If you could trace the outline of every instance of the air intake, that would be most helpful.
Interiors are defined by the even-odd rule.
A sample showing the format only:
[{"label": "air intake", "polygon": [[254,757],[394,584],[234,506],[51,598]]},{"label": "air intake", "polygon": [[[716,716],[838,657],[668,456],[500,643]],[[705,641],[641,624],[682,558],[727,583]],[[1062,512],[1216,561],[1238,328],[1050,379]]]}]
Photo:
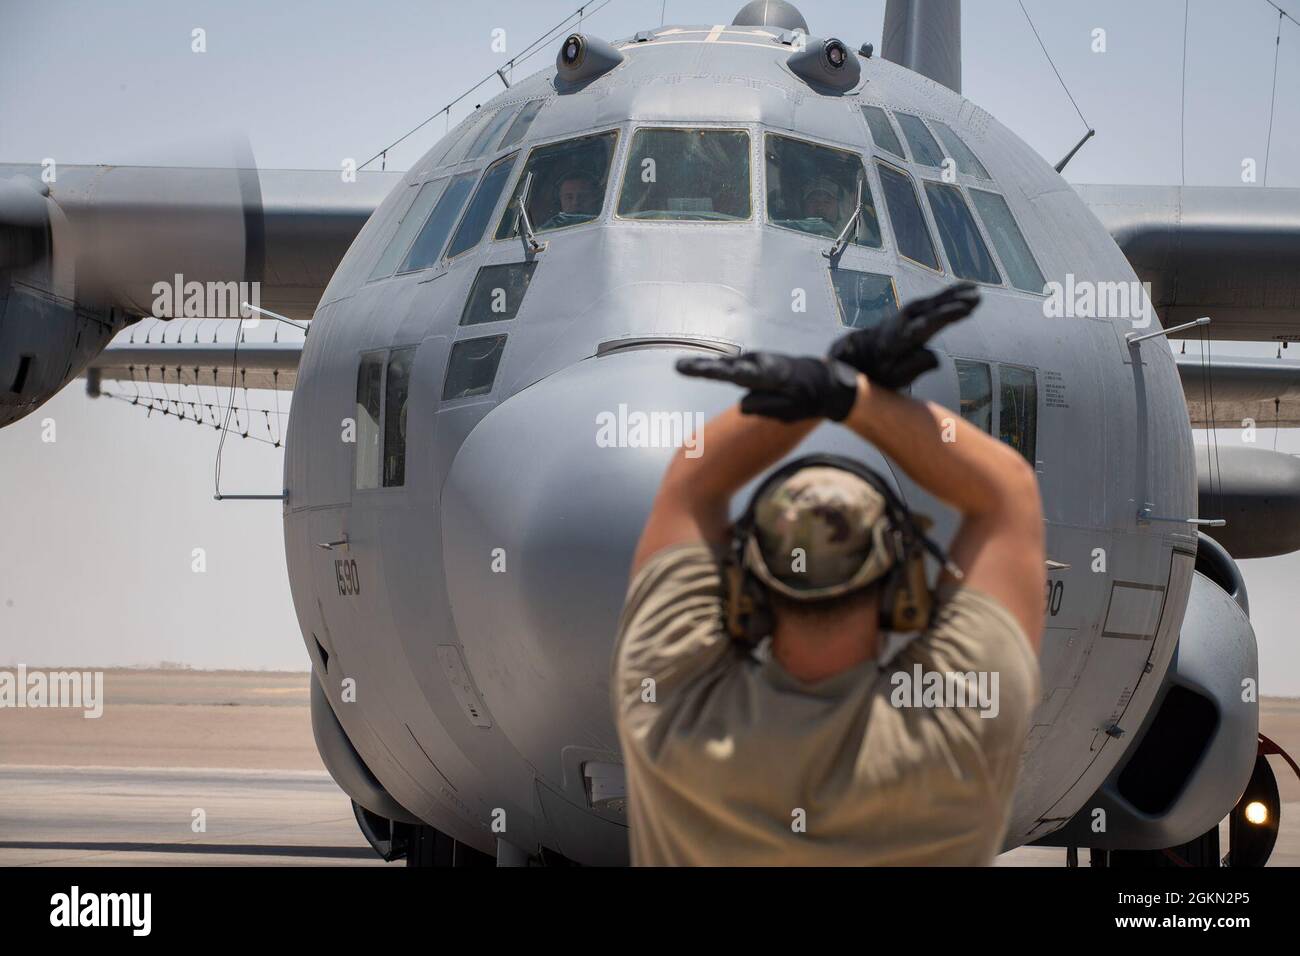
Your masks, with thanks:
[{"label": "air intake", "polygon": [[1142,813],[1157,817],[1168,810],[1180,793],[1211,742],[1219,722],[1213,701],[1176,683],[1171,687],[1133,757],[1119,775],[1117,783],[1119,794]]}]

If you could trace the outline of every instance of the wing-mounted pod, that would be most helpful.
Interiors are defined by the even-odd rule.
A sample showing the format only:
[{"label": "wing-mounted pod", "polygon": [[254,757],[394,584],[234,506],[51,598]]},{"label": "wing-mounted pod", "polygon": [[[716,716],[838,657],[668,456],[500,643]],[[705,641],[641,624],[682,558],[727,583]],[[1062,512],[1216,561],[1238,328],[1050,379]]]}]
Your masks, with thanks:
[{"label": "wing-mounted pod", "polygon": [[844,93],[857,88],[861,78],[861,66],[858,59],[843,42],[835,38],[825,39],[801,38],[800,48],[791,53],[786,65],[790,70],[820,93]]},{"label": "wing-mounted pod", "polygon": [[569,92],[581,87],[611,71],[623,61],[623,54],[606,41],[594,36],[575,33],[567,37],[557,55],[557,88],[562,92]]}]

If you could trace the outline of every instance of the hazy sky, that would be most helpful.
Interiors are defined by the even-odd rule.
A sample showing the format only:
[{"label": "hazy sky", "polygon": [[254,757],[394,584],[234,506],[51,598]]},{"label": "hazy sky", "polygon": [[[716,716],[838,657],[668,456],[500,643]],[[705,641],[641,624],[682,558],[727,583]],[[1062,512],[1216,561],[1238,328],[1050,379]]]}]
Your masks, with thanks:
[{"label": "hazy sky", "polygon": [[[337,169],[346,158],[366,159],[503,63],[577,7],[577,2],[431,1],[348,3],[161,0],[73,2],[6,0],[0,19],[0,162],[132,163],[177,161],[188,143],[228,129],[246,132],[260,166]],[[218,434],[109,400],[90,401],[75,384],[36,415],[0,432],[0,664],[151,664],[166,660],[202,667],[308,668],[288,591],[279,503],[213,502],[212,470]],[[1242,159],[1255,158],[1263,177],[1278,14],[1263,0],[1188,0],[1185,154],[1180,149],[1184,6],[1183,0],[1024,2],[1096,136],[1072,162],[1067,177],[1076,182],[1180,183],[1199,184],[1239,185]],[[1014,0],[966,0],[963,31],[964,91],[1054,163],[1074,144],[1084,129]],[[1289,597],[1300,574],[1300,556],[1243,563],[1259,640],[1263,692],[1300,695],[1300,651]],[[1268,184],[1300,185],[1300,26],[1283,24]],[[613,39],[665,23],[728,23],[743,0],[613,0],[586,23],[587,31]],[[813,33],[880,45],[884,0],[805,0],[800,5]],[[258,442],[228,441],[222,488],[273,493],[282,486],[282,452]],[[443,134],[440,118],[389,154],[389,169],[406,169]],[[516,70],[523,77],[553,62],[557,39]],[[500,89],[493,80],[453,112],[452,124]],[[207,573],[191,571],[193,548],[206,550]],[[191,52],[193,29],[206,31],[207,53]],[[43,418],[56,421],[57,442],[41,442]],[[495,28],[506,30],[506,53],[490,49]],[[1273,346],[1240,346],[1221,350],[1272,355]],[[1278,448],[1300,452],[1295,435],[1283,432]],[[1097,28],[1105,30],[1106,52],[1092,52]],[[1273,435],[1261,429],[1259,443],[1271,448]],[[1280,2],[1300,17],[1300,0]]]}]

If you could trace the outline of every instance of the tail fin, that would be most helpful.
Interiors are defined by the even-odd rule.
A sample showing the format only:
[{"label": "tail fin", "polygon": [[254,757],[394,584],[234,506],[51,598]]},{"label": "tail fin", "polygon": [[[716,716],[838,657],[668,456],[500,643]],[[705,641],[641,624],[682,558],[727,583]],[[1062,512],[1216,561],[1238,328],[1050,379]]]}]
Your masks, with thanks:
[{"label": "tail fin", "polygon": [[961,93],[961,0],[888,0],[884,20],[882,54],[884,58],[924,75],[956,92]]}]

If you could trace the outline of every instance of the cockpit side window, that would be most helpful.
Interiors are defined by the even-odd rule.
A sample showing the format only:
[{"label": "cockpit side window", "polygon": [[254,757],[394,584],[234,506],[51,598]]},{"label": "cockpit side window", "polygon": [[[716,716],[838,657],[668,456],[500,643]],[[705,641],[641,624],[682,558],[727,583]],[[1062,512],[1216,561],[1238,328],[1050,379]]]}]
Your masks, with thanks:
[{"label": "cockpit side window", "polygon": [[465,138],[476,125],[476,121],[470,121],[447,133],[434,148],[429,157],[430,169],[440,166],[449,153]]},{"label": "cockpit side window", "polygon": [[358,491],[404,486],[405,470],[409,389],[415,346],[385,352],[381,351],[361,354],[356,390],[354,486]]},{"label": "cockpit side window", "polygon": [[499,241],[519,234],[519,200],[530,172],[532,176],[527,205],[529,221],[535,233],[547,232],[592,221],[599,216],[604,202],[610,167],[617,140],[617,130],[533,148],[518,178],[515,188],[494,236]]},{"label": "cockpit side window", "polygon": [[941,167],[945,158],[945,154],[918,116],[896,111],[895,115],[912,152],[913,160],[919,164],[934,167]]},{"label": "cockpit side window", "polygon": [[1031,250],[1016,223],[1005,198],[997,193],[971,188],[969,192],[972,201],[989,234],[1013,285],[1023,291],[1039,294],[1044,292],[1044,277],[1035,260]]},{"label": "cockpit side window", "polygon": [[970,175],[987,180],[991,178],[983,165],[956,132],[943,122],[931,119],[930,124],[956,163],[959,171],[964,174]]},{"label": "cockpit side window", "polygon": [[913,184],[906,174],[884,163],[877,163],[883,195],[899,254],[929,268],[939,271],[940,267],[936,250]]},{"label": "cockpit side window", "polygon": [[747,220],[752,216],[749,134],[741,130],[642,128],[634,134],[624,174],[617,210],[619,218],[642,220],[710,221],[714,222]]},{"label": "cockpit side window", "polygon": [[465,160],[472,160],[492,151],[492,144],[505,126],[515,114],[515,109],[511,107],[506,107],[499,110],[482,128],[469,147],[465,156]]},{"label": "cockpit side window", "polygon": [[517,152],[496,161],[486,171],[445,254],[447,259],[451,259],[477,245],[487,227],[509,175]]},{"label": "cockpit side window", "polygon": [[399,274],[428,268],[437,262],[443,246],[458,218],[475,180],[477,174],[472,172],[455,176],[440,196],[398,269]]},{"label": "cockpit side window", "polygon": [[992,434],[992,393],[990,367],[988,363],[956,358],[955,363],[958,378],[960,409],[961,417],[987,434]]},{"label": "cockpit side window", "polygon": [[356,424],[355,445],[354,487],[359,490],[378,488],[380,482],[381,424],[385,353],[379,352],[362,354],[358,372],[354,419]]},{"label": "cockpit side window", "polygon": [[519,142],[525,136],[542,107],[545,101],[540,99],[527,102],[510,127],[498,148],[505,149]]},{"label": "cockpit side window", "polygon": [[996,265],[986,246],[959,187],[934,181],[926,181],[925,186],[938,230],[953,272],[957,277],[1000,286],[1002,280]]},{"label": "cockpit side window", "polygon": [[383,487],[399,487],[404,485],[410,376],[416,349],[411,347],[392,350],[388,360],[384,391]]},{"label": "cockpit side window", "polygon": [[834,239],[845,229],[857,206],[862,207],[850,235],[855,244],[878,248],[882,245],[880,229],[874,202],[861,157],[853,153],[769,133],[765,140],[767,219],[774,226]]},{"label": "cockpit side window", "polygon": [[410,245],[413,237],[425,222],[433,205],[442,193],[448,182],[446,178],[424,183],[417,192],[411,205],[403,215],[394,234],[369,276],[371,280],[388,276],[392,274],[399,261]]},{"label": "cockpit side window", "polygon": [[481,133],[485,124],[489,119],[489,113],[485,111],[478,111],[462,123],[463,130],[458,134],[453,130],[453,138],[434,165],[454,165],[463,161],[467,151]]},{"label": "cockpit side window", "polygon": [[867,105],[861,107],[875,145],[901,159],[906,160],[902,146],[886,113],[881,107]]}]

